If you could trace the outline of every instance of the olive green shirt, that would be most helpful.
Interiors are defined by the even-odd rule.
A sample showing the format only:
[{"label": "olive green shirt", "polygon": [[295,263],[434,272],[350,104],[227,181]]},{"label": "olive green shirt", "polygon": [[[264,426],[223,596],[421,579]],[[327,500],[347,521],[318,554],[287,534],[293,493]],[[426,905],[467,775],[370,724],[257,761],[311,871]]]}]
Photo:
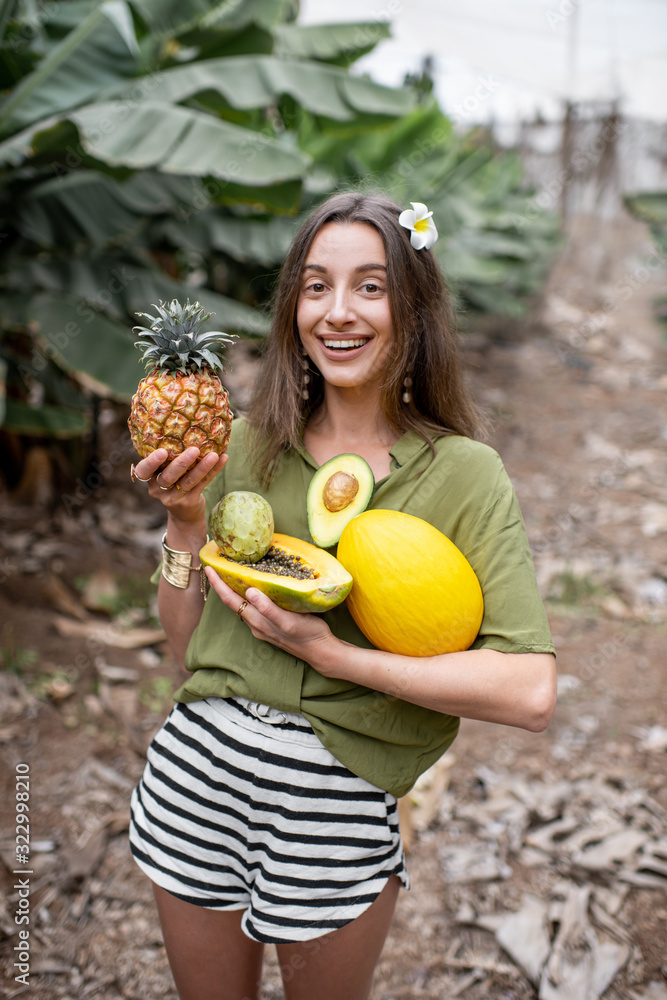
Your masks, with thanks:
[{"label": "olive green shirt", "polygon": [[[344,680],[324,677],[306,663],[271,644],[254,638],[246,625],[218,599],[208,599],[186,652],[186,668],[193,672],[175,695],[177,701],[194,701],[209,697],[241,696],[286,711],[303,713],[329,752],[354,773],[399,797],[454,741],[460,720]],[[405,511],[428,521],[445,534],[465,554],[479,578],[484,599],[484,618],[473,648],[487,647],[506,652],[553,652],[550,630],[538,591],[525,530],[515,493],[498,455],[489,447],[460,436],[441,436],[435,440],[435,458],[426,442],[414,432],[408,432],[391,447],[391,474],[377,482],[370,507]],[[310,541],[306,505],[307,487],[318,465],[304,448],[286,451],[269,488],[264,490],[249,469],[245,420],[234,420],[227,465],[206,490],[208,510],[227,492],[247,489],[265,496],[274,510],[275,531]],[[336,636],[359,647],[373,648],[354,623],[345,603],[321,615]],[[406,597],[409,601],[409,554],[395,554],[405,560]]]}]

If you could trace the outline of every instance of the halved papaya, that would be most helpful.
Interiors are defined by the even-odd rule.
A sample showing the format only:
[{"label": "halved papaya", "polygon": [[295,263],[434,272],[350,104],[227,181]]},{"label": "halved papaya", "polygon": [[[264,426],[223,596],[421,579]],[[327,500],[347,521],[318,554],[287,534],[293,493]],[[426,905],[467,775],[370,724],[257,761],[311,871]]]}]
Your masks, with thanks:
[{"label": "halved papaya", "polygon": [[[237,594],[244,596],[249,587],[255,587],[264,593],[279,606],[287,610],[303,613],[327,611],[344,601],[352,587],[352,577],[336,558],[324,550],[295,537],[274,533],[267,558],[280,572],[267,571],[259,567],[265,564],[264,559],[254,565],[246,565],[228,559],[221,554],[215,541],[209,541],[199,552],[201,563],[212,567]],[[300,577],[289,575],[290,570],[302,573]]]}]

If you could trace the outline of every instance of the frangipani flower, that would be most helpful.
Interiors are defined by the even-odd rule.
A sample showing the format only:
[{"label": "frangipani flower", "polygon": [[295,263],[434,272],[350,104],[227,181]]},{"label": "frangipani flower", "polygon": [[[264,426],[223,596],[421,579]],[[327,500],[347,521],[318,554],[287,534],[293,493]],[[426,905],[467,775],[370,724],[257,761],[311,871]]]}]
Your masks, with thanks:
[{"label": "frangipani flower", "polygon": [[438,233],[432,218],[433,213],[428,210],[425,204],[411,202],[412,208],[401,212],[398,220],[400,225],[411,230],[410,241],[414,249],[430,249],[438,238]]}]

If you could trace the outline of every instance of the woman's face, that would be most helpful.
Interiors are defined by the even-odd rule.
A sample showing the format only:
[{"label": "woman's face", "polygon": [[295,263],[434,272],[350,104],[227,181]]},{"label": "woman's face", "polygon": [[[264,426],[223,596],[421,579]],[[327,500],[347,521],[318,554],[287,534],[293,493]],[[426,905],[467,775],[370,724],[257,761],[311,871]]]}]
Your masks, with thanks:
[{"label": "woman's face", "polygon": [[361,223],[329,223],[322,228],[314,240],[306,258],[297,305],[297,324],[303,347],[328,383],[341,388],[380,387],[392,347],[394,334],[387,290],[386,256],[382,239],[372,226]]}]

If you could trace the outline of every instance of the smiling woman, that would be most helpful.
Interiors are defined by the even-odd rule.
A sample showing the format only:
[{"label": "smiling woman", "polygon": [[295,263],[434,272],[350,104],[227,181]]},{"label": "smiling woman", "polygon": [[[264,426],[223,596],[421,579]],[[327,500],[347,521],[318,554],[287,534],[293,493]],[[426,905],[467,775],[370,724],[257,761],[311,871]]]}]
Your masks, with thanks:
[{"label": "smiling woman", "polygon": [[[367,1000],[400,886],[409,885],[397,816],[397,799],[446,751],[456,736],[461,716],[540,731],[547,725],[556,699],[553,648],[514,491],[497,454],[473,439],[479,424],[462,377],[450,300],[438,265],[422,238],[432,226],[426,207],[415,202],[415,226],[400,223],[401,208],[384,197],[347,193],[324,202],[301,228],[286,259],[277,291],[272,329],[248,419],[235,419],[227,454],[218,459],[189,448],[160,471],[161,485],[151,479],[165,460],[164,449],[139,461],[135,473],[168,510],[165,544],[189,568],[183,577],[160,579],[160,614],[173,649],[191,673],[175,696],[177,704],[150,748],[148,766],[134,795],[131,846],[137,862],[153,881],[169,957],[181,1000],[257,1000],[264,943],[276,944],[287,1000]],[[206,513],[230,491],[260,492],[274,510],[275,530],[293,539],[310,540],[306,496],[318,469],[342,455],[368,463],[374,510],[402,511],[427,521],[463,552],[480,584],[484,600],[482,624],[469,649],[427,656],[439,644],[408,652],[384,652],[361,633],[344,602],[320,614],[293,613],[251,585],[242,600],[212,569],[205,570],[212,592],[206,602],[191,567],[206,539]],[[396,552],[406,566],[400,621],[410,621],[410,550]],[[168,488],[185,477],[189,492],[176,494]]]},{"label": "smiling woman", "polygon": [[379,393],[394,341],[393,323],[387,288],[386,258],[382,238],[373,227],[360,223],[342,224],[330,223],[322,229],[313,242],[303,272],[303,280],[297,306],[297,324],[303,349],[317,369],[327,385],[356,394]]}]

